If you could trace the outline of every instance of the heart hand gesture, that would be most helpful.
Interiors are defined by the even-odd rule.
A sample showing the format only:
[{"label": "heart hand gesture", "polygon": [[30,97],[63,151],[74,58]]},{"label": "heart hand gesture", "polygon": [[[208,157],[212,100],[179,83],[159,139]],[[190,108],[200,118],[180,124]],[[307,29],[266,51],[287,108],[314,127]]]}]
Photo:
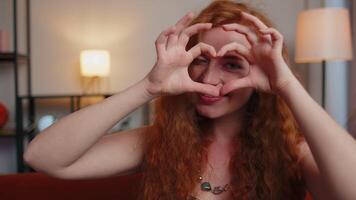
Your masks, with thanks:
[{"label": "heart hand gesture", "polygon": [[199,23],[187,27],[191,21],[193,16],[191,12],[190,12],[177,22],[176,25],[167,29],[160,34],[155,43],[157,55],[157,60],[153,68],[145,78],[148,81],[147,90],[152,96],[167,95],[175,95],[187,92],[198,92],[215,96],[219,96],[220,88],[210,85],[196,82],[191,79],[188,72],[188,67],[194,59],[204,52],[209,54],[212,56],[216,56],[215,50],[212,46],[202,43],[197,44],[188,51],[186,51],[186,46],[191,36],[201,31],[207,30],[212,27],[212,23]]},{"label": "heart hand gesture", "polygon": [[252,23],[258,31],[256,34],[250,27],[235,23],[222,25],[226,31],[235,31],[245,35],[251,45],[251,49],[248,49],[244,46],[234,42],[226,45],[218,52],[217,56],[221,56],[230,51],[235,51],[245,57],[250,62],[250,72],[245,78],[234,80],[224,85],[221,91],[222,96],[233,90],[246,87],[252,87],[265,92],[272,93],[280,91],[291,79],[295,78],[293,74],[284,60],[282,55],[283,37],[275,28],[269,28],[261,21],[256,17],[242,11],[242,18]]}]

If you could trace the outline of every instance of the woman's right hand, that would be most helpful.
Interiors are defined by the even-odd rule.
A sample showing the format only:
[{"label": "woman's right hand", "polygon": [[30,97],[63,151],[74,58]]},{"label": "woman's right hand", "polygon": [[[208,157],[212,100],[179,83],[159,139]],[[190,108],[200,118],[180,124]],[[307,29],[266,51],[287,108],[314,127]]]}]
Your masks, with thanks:
[{"label": "woman's right hand", "polygon": [[191,36],[201,31],[207,30],[212,27],[212,23],[198,23],[187,27],[193,18],[193,13],[189,12],[172,27],[168,28],[159,35],[155,43],[157,55],[157,60],[153,68],[145,78],[147,82],[147,86],[146,88],[149,94],[153,96],[168,95],[177,95],[186,92],[197,92],[219,97],[220,88],[212,85],[195,82],[190,77],[188,71],[188,67],[194,59],[203,53],[207,53],[214,58],[216,55],[215,49],[211,46],[203,43],[199,43],[186,52],[186,46]]}]

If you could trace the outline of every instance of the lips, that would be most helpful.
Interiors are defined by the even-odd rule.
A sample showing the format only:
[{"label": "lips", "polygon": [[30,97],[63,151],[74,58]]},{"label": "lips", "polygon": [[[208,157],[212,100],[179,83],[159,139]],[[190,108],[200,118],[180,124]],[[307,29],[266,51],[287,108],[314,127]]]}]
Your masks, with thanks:
[{"label": "lips", "polygon": [[212,96],[204,94],[199,94],[198,96],[202,103],[207,104],[213,104],[221,100],[223,98],[219,96]]}]

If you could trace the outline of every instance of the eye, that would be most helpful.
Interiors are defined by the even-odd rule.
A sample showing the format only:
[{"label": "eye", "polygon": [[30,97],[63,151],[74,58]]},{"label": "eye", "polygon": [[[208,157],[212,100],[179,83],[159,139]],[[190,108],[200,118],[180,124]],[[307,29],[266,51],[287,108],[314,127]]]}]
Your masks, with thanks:
[{"label": "eye", "polygon": [[223,66],[229,70],[233,70],[231,71],[236,70],[242,69],[242,68],[240,64],[232,63],[227,63]]},{"label": "eye", "polygon": [[194,65],[202,65],[210,63],[209,62],[206,58],[200,57],[198,57],[194,59],[192,63]]}]

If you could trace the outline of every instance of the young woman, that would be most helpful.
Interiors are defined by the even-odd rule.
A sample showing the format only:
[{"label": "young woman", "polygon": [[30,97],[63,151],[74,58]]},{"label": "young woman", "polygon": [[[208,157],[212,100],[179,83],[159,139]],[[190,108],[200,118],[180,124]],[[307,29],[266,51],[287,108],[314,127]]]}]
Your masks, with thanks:
[{"label": "young woman", "polygon": [[[156,41],[157,62],[145,78],[123,91],[101,102],[82,109],[63,118],[37,136],[29,145],[24,156],[25,161],[35,169],[60,178],[71,179],[80,179],[113,176],[143,171],[142,188],[142,199],[304,199],[306,191],[310,191],[315,199],[356,199],[356,145],[355,140],[326,113],[308,94],[290,68],[286,48],[283,44],[283,37],[261,13],[243,4],[224,0],[213,2],[193,19],[192,12],[186,15],[173,26],[162,32]],[[107,131],[121,119],[141,105],[157,97],[155,121],[152,125],[104,136]]]}]

